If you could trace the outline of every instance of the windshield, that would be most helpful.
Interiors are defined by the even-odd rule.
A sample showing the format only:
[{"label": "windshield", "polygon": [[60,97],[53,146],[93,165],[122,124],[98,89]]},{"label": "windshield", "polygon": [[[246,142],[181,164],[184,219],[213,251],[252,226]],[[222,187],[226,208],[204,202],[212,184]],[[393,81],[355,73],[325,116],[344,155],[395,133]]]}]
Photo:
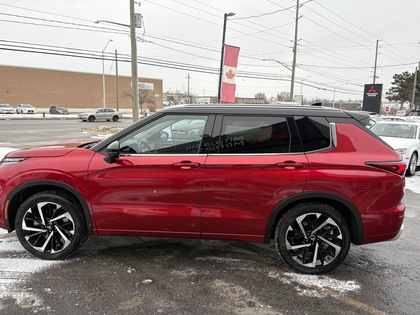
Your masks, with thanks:
[{"label": "windshield", "polygon": [[415,139],[417,132],[418,125],[404,124],[389,124],[379,123],[370,128],[372,131],[379,136],[387,137],[391,137],[411,139]]}]

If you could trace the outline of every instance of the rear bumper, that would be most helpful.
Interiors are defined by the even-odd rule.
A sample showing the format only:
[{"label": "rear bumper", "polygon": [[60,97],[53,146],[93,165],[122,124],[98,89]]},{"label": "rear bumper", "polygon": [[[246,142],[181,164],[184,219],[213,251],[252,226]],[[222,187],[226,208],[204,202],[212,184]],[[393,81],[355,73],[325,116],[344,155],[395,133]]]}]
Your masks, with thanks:
[{"label": "rear bumper", "polygon": [[388,241],[394,241],[398,239],[399,239],[403,232],[404,228],[404,224],[402,224],[400,229],[397,235],[393,238]]},{"label": "rear bumper", "polygon": [[402,233],[403,229],[403,225],[405,210],[405,205],[402,203],[397,206],[389,209],[380,213],[372,213],[368,215],[363,216],[362,219],[364,222],[364,244],[386,241],[395,240],[399,238]]}]

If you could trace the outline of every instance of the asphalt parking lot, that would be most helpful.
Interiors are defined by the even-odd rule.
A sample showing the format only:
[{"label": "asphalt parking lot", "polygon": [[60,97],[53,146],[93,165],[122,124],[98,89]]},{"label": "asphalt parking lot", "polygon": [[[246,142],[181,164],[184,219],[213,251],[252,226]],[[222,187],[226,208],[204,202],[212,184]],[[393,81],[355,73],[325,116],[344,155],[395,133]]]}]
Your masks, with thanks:
[{"label": "asphalt parking lot", "polygon": [[[417,296],[420,289],[420,264],[418,257],[420,238],[417,232],[420,214],[420,171],[414,176],[406,178],[407,186],[404,202],[407,207],[404,232],[398,241],[351,247],[349,255],[343,265],[327,275],[314,276],[299,274],[289,269],[278,256],[272,244],[255,244],[235,242],[125,237],[103,237],[91,238],[70,258],[64,261],[44,261],[35,258],[22,249],[14,232],[8,235],[5,230],[0,230],[0,313],[11,314],[245,314],[417,314],[420,304]],[[72,121],[68,123],[54,122],[56,132],[51,132],[47,124],[41,122],[29,126],[37,131],[35,136],[27,130],[28,123],[15,124],[18,143],[15,147],[53,138],[60,140],[80,134],[80,129],[94,124]],[[5,143],[10,129],[0,132],[0,143]],[[112,126],[122,126],[128,122],[118,122]]]}]

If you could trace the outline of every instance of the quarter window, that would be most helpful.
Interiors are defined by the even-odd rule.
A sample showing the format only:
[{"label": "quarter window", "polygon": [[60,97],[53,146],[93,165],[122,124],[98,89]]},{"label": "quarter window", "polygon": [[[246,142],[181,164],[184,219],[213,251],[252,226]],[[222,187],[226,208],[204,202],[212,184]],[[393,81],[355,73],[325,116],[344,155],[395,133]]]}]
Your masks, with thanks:
[{"label": "quarter window", "polygon": [[309,117],[305,116],[303,117],[296,117],[296,123],[301,139],[303,147],[305,152],[319,150],[328,148],[331,145],[329,124],[326,118],[322,117]]}]

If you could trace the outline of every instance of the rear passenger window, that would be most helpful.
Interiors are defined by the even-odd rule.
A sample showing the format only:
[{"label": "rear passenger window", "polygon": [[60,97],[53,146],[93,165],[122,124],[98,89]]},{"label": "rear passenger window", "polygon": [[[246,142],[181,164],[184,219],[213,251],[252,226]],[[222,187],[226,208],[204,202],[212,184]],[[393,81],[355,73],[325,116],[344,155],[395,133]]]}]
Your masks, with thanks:
[{"label": "rear passenger window", "polygon": [[303,147],[305,152],[319,150],[328,148],[331,144],[329,123],[326,118],[322,117],[296,117],[296,122],[297,126],[301,139]]},{"label": "rear passenger window", "polygon": [[252,116],[224,116],[222,123],[222,130],[220,138],[218,141],[219,153],[227,153],[231,154],[238,153],[288,153],[290,149],[290,133],[288,124],[286,118],[282,117]]}]

